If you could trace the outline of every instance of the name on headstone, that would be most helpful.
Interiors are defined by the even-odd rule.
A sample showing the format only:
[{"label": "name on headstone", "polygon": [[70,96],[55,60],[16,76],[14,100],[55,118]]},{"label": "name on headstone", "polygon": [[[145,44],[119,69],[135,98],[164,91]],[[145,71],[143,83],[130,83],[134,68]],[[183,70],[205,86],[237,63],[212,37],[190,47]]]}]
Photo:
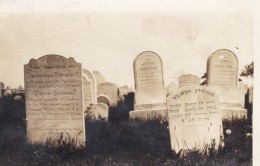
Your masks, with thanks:
[{"label": "name on headstone", "polygon": [[223,131],[222,126],[222,121],[221,112],[219,108],[219,100],[217,95],[211,90],[207,88],[197,87],[185,87],[177,90],[171,94],[167,98],[167,102],[169,123],[171,146],[172,150],[178,153],[182,150],[183,152],[191,150],[197,150],[201,153],[207,152],[208,148],[213,145],[216,150],[220,144],[220,139]]},{"label": "name on headstone", "polygon": [[36,60],[32,58],[29,63],[24,66],[25,85],[26,97],[26,114],[27,136],[29,141],[36,143],[44,143],[47,139],[54,140],[58,140],[62,134],[64,139],[68,137],[76,141],[76,146],[85,146],[85,132],[82,89],[82,81],[81,64],[76,62],[73,58],[67,59],[58,55],[46,55]]}]

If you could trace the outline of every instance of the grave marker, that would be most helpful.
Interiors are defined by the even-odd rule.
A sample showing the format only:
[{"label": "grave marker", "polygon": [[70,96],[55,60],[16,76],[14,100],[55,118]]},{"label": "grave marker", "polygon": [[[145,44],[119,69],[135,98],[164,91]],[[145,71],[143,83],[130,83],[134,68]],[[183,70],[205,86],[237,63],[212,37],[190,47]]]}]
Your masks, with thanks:
[{"label": "grave marker", "polygon": [[219,108],[219,100],[217,94],[211,90],[207,88],[199,87],[185,87],[177,90],[171,94],[167,98],[167,102],[169,123],[171,146],[172,150],[178,153],[182,150],[184,152],[190,150],[197,150],[201,153],[207,152],[208,148],[215,142],[214,148],[217,150],[220,144],[220,138],[223,133],[221,112]]},{"label": "grave marker", "polygon": [[179,77],[178,89],[179,88],[190,86],[200,86],[200,78],[198,76],[190,74],[186,74]]},{"label": "grave marker", "polygon": [[29,141],[35,143],[44,143],[47,139],[58,140],[62,134],[64,139],[68,137],[77,141],[76,146],[78,147],[85,144],[85,129],[84,120],[82,86],[82,75],[81,64],[76,62],[73,58],[65,59],[67,58],[57,55],[46,55],[36,60],[32,58],[29,63],[24,66],[25,85],[26,97],[26,116],[27,136]]}]

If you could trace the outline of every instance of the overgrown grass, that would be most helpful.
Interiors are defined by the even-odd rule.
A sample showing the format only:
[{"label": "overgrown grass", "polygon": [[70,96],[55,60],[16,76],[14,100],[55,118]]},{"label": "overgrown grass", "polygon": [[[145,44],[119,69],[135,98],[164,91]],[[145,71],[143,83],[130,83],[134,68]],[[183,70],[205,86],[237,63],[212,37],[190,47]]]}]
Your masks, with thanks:
[{"label": "overgrown grass", "polygon": [[[118,120],[112,116],[112,121],[92,120],[86,120],[86,148],[81,148],[77,149],[75,146],[75,140],[69,139],[60,139],[61,135],[55,140],[48,140],[42,144],[31,144],[26,142],[26,133],[23,113],[19,116],[13,116],[13,113],[24,112],[24,107],[19,107],[14,103],[10,106],[2,106],[0,112],[0,165],[90,165],[174,165],[179,166],[188,165],[193,166],[200,165],[208,166],[219,165],[252,165],[252,137],[246,135],[250,131],[250,127],[245,119],[235,119],[223,122],[224,128],[225,147],[217,153],[213,152],[208,156],[201,155],[198,152],[192,151],[183,158],[179,157],[171,151],[169,131],[167,122],[161,123],[158,121],[150,121],[144,122],[136,120],[128,120],[123,112],[123,120]],[[225,133],[227,129],[231,130],[230,134]],[[115,108],[113,114],[117,113]]]}]

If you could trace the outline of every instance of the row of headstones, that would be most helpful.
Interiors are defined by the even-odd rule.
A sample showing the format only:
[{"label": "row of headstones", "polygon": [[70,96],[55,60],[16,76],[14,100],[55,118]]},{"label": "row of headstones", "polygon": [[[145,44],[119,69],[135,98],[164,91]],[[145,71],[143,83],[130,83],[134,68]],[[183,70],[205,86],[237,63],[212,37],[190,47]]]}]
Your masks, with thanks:
[{"label": "row of headstones", "polygon": [[29,63],[24,66],[26,111],[27,135],[32,142],[41,142],[49,138],[53,138],[53,140],[58,133],[69,133],[69,136],[79,141],[76,142],[84,144],[85,140],[85,128],[84,121],[85,113],[95,119],[101,118],[107,120],[109,113],[109,107],[116,106],[120,88],[121,95],[126,95],[130,90],[127,85],[119,88],[114,83],[106,82],[102,74],[96,70],[92,72],[82,68],[81,64],[76,62],[73,58],[65,59],[67,58],[57,55],[46,55],[36,60],[32,58]]},{"label": "row of headstones", "polygon": [[[134,119],[139,118],[139,119],[156,118],[159,116],[163,118],[167,118],[166,97],[177,89],[174,85],[168,87],[167,92],[164,87],[162,63],[160,56],[153,52],[143,52],[135,59],[134,63],[135,85],[135,111],[130,112],[130,117]],[[247,87],[238,86],[238,81],[237,77],[238,73],[238,61],[236,55],[232,51],[225,49],[220,49],[215,52],[208,58],[207,67],[207,81],[206,86],[216,92],[220,99],[220,106],[222,110],[223,119],[240,118],[244,118],[247,114],[244,108],[245,102],[245,95],[247,91]],[[184,75],[179,78],[179,83],[178,88],[181,88],[189,86],[200,86],[200,78],[194,75],[187,74],[189,75]]]},{"label": "row of headstones", "polygon": [[[55,55],[47,55],[36,60],[32,59],[25,67],[26,112],[27,132],[28,138],[33,142],[41,142],[49,138],[55,139],[58,133],[67,133],[72,138],[77,140],[77,145],[84,144],[85,140],[84,108],[88,105],[86,101],[97,102],[93,99],[89,100],[89,94],[95,94],[95,87],[89,93],[84,94],[90,84],[87,80],[91,74],[82,69],[81,65],[72,58],[67,59],[63,57]],[[167,97],[167,105],[166,102],[166,89],[164,88],[162,66],[162,62],[159,56],[152,52],[145,52],[136,57],[134,63],[135,85],[135,110],[131,113],[140,112],[148,112],[165,111],[169,119],[171,140],[172,149],[178,152],[178,149],[182,149],[205,145],[210,145],[210,141],[214,140],[219,144],[222,131],[222,127],[221,112],[219,108],[218,94],[207,88],[199,87],[186,87],[176,90]],[[219,73],[226,74],[225,78],[229,79],[232,74],[221,69],[230,69],[229,64],[225,64],[228,67],[222,66]],[[188,140],[189,135],[187,131],[199,131],[195,133],[191,132],[197,139]],[[216,76],[215,81],[227,83],[227,81]],[[231,59],[229,54],[223,54],[227,61]],[[206,143],[200,145],[202,138],[206,139]],[[209,75],[213,72],[208,68]],[[232,84],[226,84],[229,86],[236,87]],[[208,77],[214,81],[213,76]],[[192,146],[187,147],[187,142]]]},{"label": "row of headstones", "polygon": [[211,147],[217,150],[223,139],[223,132],[222,119],[241,118],[246,118],[246,110],[244,107],[246,88],[242,89],[237,86],[238,62],[236,55],[229,50],[223,49],[215,51],[208,59],[207,68],[207,82],[206,87],[199,86],[200,79],[196,76],[190,75],[185,75],[179,78],[178,90],[173,88],[171,93],[167,97],[167,93],[164,87],[162,64],[161,58],[155,52],[143,52],[134,60],[135,88],[135,111],[130,111],[130,117],[134,119],[137,118],[142,119],[153,118],[151,119],[162,118],[168,118],[172,149],[176,152],[191,150],[199,150],[202,154]]}]

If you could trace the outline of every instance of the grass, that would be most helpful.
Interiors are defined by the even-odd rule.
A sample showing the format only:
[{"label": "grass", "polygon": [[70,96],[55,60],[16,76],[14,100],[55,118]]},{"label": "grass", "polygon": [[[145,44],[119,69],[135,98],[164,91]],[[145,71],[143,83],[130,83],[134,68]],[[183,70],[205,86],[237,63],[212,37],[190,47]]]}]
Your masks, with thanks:
[{"label": "grass", "polygon": [[[247,135],[250,129],[248,125],[248,121],[244,119],[234,119],[223,122],[225,143],[225,147],[217,153],[213,152],[208,156],[202,155],[195,151],[189,152],[185,158],[181,158],[170,150],[170,137],[167,122],[161,123],[158,121],[150,121],[144,122],[136,120],[129,120],[124,113],[120,109],[119,115],[115,115],[117,110],[116,108],[112,108],[114,117],[110,117],[110,121],[94,120],[86,119],[86,148],[75,149],[75,140],[70,139],[64,140],[60,139],[54,140],[48,140],[43,144],[31,144],[26,142],[26,130],[24,122],[24,105],[22,101],[5,103],[0,98],[0,165],[76,165],[154,165],[174,165],[179,166],[188,165],[192,166],[239,165],[247,166],[252,164],[252,137]],[[232,130],[229,135],[225,131],[228,129]],[[128,108],[119,105],[118,108]]]}]

